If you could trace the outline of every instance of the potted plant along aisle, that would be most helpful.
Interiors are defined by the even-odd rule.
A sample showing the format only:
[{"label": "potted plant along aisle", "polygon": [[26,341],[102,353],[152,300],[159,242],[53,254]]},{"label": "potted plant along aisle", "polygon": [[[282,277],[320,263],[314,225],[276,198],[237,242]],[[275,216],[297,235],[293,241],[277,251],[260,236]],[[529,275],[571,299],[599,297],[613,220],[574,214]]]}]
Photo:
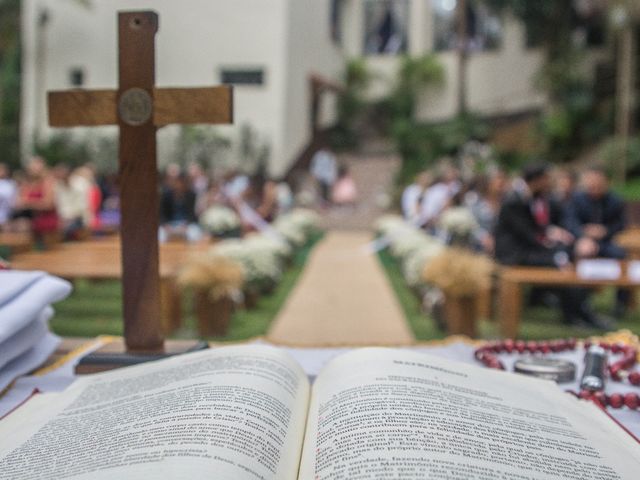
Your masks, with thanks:
[{"label": "potted plant along aisle", "polygon": [[236,238],[241,236],[241,222],[239,216],[231,209],[225,206],[215,205],[204,211],[200,218],[200,226],[215,239]]},{"label": "potted plant along aisle", "polygon": [[494,264],[489,258],[457,248],[448,248],[430,261],[425,267],[422,278],[428,283],[440,289],[444,295],[444,308],[448,331],[452,334],[463,334],[473,338],[476,334],[476,322],[478,315],[478,301],[480,295],[490,283],[494,268]]},{"label": "potted plant along aisle", "polygon": [[226,335],[236,303],[241,297],[241,293],[244,282],[244,272],[242,266],[230,259],[216,254],[209,254],[190,260],[179,273],[178,282],[181,287],[193,290],[194,294],[194,307],[198,323],[199,336],[205,337]]}]

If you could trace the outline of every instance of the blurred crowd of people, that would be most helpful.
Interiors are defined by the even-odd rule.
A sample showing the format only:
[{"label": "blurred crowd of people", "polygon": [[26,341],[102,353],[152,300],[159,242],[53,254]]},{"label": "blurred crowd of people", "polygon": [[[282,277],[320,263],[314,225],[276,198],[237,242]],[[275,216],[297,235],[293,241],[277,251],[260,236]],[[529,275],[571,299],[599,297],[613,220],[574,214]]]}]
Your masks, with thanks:
[{"label": "blurred crowd of people", "polygon": [[231,168],[221,176],[210,175],[197,163],[190,164],[184,172],[178,164],[171,163],[167,166],[162,175],[160,198],[160,221],[165,235],[171,236],[180,235],[187,229],[185,235],[190,239],[202,233],[196,230],[201,216],[212,207],[223,206],[233,210],[238,214],[242,224],[241,229],[245,232],[260,228],[262,222],[270,223],[280,214],[291,210],[294,204],[293,192],[287,182],[269,179],[262,173],[250,175]]},{"label": "blurred crowd of people", "polygon": [[105,177],[97,179],[93,167],[89,164],[73,169],[66,165],[58,165],[50,169],[42,157],[32,157],[24,169],[11,172],[6,164],[0,164],[0,231],[32,232],[36,240],[46,242],[53,236],[61,237],[65,239],[78,239],[89,229],[98,229],[109,218],[108,211],[117,210],[118,201],[114,178]]},{"label": "blurred crowd of people", "polygon": [[[49,238],[54,236],[59,240],[78,240],[89,234],[117,230],[119,223],[119,202],[116,177],[97,176],[90,163],[74,169],[62,164],[49,168],[43,158],[33,157],[22,170],[11,172],[7,165],[0,163],[0,231],[31,232],[37,241],[47,242]],[[161,237],[174,236],[190,234],[192,240],[200,236],[199,217],[212,206],[224,206],[234,210],[243,222],[242,230],[255,229],[256,222],[270,222],[280,213],[290,210],[293,205],[293,196],[290,187],[284,182],[276,182],[259,174],[250,176],[231,169],[219,177],[209,176],[200,165],[193,163],[183,170],[178,164],[169,164],[162,173],[159,188]]]},{"label": "blurred crowd of people", "polygon": [[[578,260],[597,257],[623,259],[626,253],[613,240],[625,227],[625,205],[621,198],[611,191],[606,171],[598,167],[585,168],[580,173],[540,163],[527,165],[516,175],[509,175],[501,169],[492,166],[485,174],[463,177],[452,162],[444,162],[436,170],[420,172],[412,184],[405,188],[402,197],[403,216],[409,221],[450,242],[461,241],[450,234],[441,220],[453,209],[466,211],[469,217],[467,235],[461,240],[466,246],[493,256],[499,264],[566,268]],[[546,292],[540,297],[556,301],[562,310],[565,322],[569,324],[586,324],[606,328],[612,323],[593,314],[589,306],[587,289],[568,288]],[[619,291],[613,314],[619,316],[623,315],[628,299],[627,291]]]}]

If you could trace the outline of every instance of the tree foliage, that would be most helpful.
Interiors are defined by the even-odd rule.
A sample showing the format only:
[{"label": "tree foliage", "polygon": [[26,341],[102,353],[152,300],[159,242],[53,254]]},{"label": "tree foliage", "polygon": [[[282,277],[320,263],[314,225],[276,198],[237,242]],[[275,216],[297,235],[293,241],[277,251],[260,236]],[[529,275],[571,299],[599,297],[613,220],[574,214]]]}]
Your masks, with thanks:
[{"label": "tree foliage", "polygon": [[20,44],[19,40],[20,0],[0,0],[0,161],[8,163],[15,167],[19,164],[19,123],[20,101]]},{"label": "tree foliage", "polygon": [[482,0],[488,5],[498,11],[510,11],[527,26],[529,37],[534,41],[543,45],[549,60],[553,60],[564,55],[567,49],[571,44],[574,13],[574,0]]}]

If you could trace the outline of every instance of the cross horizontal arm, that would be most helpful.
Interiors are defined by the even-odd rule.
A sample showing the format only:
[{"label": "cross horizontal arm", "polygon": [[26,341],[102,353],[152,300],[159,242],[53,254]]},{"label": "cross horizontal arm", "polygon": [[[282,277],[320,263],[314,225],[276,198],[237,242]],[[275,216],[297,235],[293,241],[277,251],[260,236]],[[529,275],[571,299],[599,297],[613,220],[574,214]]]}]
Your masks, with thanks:
[{"label": "cross horizontal arm", "polygon": [[[233,103],[232,86],[220,86],[218,87],[192,88],[157,88],[153,90],[154,103],[153,122],[158,127],[170,124],[227,124],[233,122]],[[53,127],[93,126],[112,125],[118,124],[117,90],[74,90],[72,91],[56,91],[48,93],[49,123]]]},{"label": "cross horizontal arm", "polygon": [[217,87],[193,88],[163,88],[155,89],[154,96],[154,124],[159,127],[170,124],[228,124],[233,122],[233,103],[232,86],[219,86]]},{"label": "cross horizontal arm", "polygon": [[118,91],[112,90],[74,90],[72,91],[54,91],[48,93],[49,124],[53,127],[94,126],[107,125],[113,125],[118,123],[116,100]]}]

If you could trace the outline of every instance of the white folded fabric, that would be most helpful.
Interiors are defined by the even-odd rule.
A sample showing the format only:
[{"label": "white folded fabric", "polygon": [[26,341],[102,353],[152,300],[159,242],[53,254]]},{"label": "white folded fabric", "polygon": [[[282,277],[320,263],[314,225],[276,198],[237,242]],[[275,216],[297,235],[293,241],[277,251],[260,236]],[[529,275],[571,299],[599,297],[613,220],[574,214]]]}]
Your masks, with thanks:
[{"label": "white folded fabric", "polygon": [[46,273],[39,271],[26,271],[0,270],[0,308],[18,296],[36,282],[44,277]]},{"label": "white folded fabric", "polygon": [[4,389],[13,381],[17,378],[28,373],[41,366],[54,352],[61,341],[60,337],[48,332],[43,338],[38,341],[35,345],[0,369],[0,391]]},{"label": "white folded fabric", "polygon": [[52,307],[48,306],[23,328],[4,342],[0,344],[0,370],[6,365],[13,360],[37,344],[49,332],[48,323],[49,319],[53,316],[54,311]]},{"label": "white folded fabric", "polygon": [[14,271],[0,271],[0,346],[6,340],[25,327],[50,304],[62,300],[70,294],[72,287],[70,283],[59,278],[51,276],[41,272],[35,272],[30,275],[26,272]]}]

